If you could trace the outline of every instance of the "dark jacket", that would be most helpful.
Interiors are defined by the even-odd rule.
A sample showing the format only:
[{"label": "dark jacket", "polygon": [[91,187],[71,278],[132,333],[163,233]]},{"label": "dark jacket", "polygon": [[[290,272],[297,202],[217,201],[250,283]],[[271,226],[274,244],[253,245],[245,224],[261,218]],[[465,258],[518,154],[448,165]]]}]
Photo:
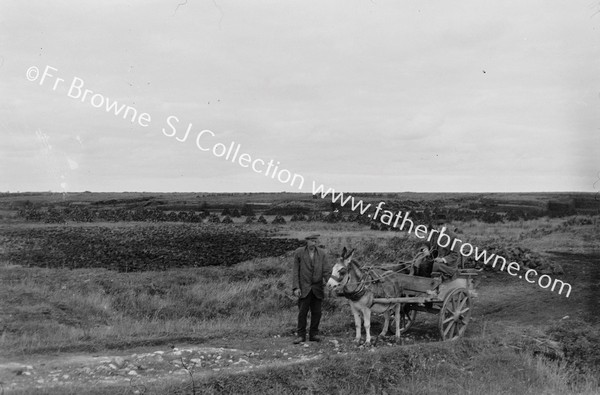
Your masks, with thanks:
[{"label": "dark jacket", "polygon": [[[446,265],[450,266],[455,268],[462,264],[462,256],[459,251],[462,244],[461,241],[454,242],[455,239],[457,239],[457,235],[451,230],[447,229],[445,233],[449,236],[451,240],[450,244],[446,247],[442,247],[438,245],[439,232],[435,234],[432,240],[432,247],[438,252],[437,255],[438,258],[442,258],[446,261]],[[454,243],[454,249],[451,248]]]},{"label": "dark jacket", "polygon": [[292,289],[300,288],[302,298],[306,297],[311,289],[316,297],[320,299],[324,299],[324,284],[329,278],[331,274],[331,268],[328,261],[327,255],[325,250],[318,247],[315,249],[314,258],[311,260],[309,253],[308,247],[301,247],[294,251],[293,259],[292,282]]}]

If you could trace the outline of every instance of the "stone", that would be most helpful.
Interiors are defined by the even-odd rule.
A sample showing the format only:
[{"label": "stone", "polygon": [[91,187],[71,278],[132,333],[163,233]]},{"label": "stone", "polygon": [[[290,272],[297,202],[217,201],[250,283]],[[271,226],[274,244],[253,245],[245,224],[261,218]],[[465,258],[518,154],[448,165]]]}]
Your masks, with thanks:
[{"label": "stone", "polygon": [[122,368],[125,364],[125,362],[124,358],[118,356],[114,358],[112,362],[118,367],[116,368]]},{"label": "stone", "polygon": [[111,368],[107,366],[103,365],[99,365],[95,370],[98,372],[103,373],[107,373],[111,371]]}]

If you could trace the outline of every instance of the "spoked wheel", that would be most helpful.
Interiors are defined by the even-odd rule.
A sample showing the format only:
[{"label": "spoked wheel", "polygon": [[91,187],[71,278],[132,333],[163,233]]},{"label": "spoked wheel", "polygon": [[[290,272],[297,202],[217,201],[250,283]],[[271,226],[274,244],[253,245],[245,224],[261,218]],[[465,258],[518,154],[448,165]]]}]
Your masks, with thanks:
[{"label": "spoked wheel", "polygon": [[399,325],[400,327],[400,334],[404,333],[410,329],[414,322],[418,311],[410,308],[412,307],[408,304],[403,304],[400,311],[400,321]]},{"label": "spoked wheel", "polygon": [[467,289],[463,288],[457,288],[448,295],[445,299],[442,307],[439,313],[439,327],[442,340],[455,340],[462,336],[466,330],[470,318],[471,310],[471,301]]}]

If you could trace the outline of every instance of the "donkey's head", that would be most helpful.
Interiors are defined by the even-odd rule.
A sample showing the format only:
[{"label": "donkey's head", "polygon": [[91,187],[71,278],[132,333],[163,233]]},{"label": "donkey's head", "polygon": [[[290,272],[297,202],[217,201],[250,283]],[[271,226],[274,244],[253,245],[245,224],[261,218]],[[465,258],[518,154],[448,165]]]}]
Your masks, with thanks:
[{"label": "donkey's head", "polygon": [[348,282],[349,278],[349,266],[352,261],[354,250],[349,251],[344,247],[341,255],[336,263],[333,267],[331,276],[328,281],[327,284],[328,287],[334,290],[344,286]]}]

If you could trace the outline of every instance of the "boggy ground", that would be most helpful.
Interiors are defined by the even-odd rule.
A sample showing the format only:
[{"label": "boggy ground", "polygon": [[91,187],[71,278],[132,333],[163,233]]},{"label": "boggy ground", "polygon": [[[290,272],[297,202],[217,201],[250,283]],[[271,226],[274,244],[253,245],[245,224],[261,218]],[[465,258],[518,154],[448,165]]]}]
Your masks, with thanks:
[{"label": "boggy ground", "polygon": [[[395,393],[598,393],[598,383],[566,368],[567,361],[582,371],[600,360],[592,350],[580,357],[579,363],[572,363],[573,351],[598,348],[599,251],[592,248],[593,242],[577,235],[598,235],[596,225],[587,229],[565,229],[523,242],[525,246],[545,245],[549,248],[536,250],[563,266],[565,274],[557,277],[574,285],[569,299],[502,273],[486,271],[479,277],[478,298],[465,339],[459,342],[437,343],[437,317],[423,314],[399,344],[390,336],[371,348],[358,348],[352,343],[355,325],[345,301],[331,297],[325,305],[323,342],[292,345],[296,309],[287,292],[289,257],[259,259],[224,268],[176,269],[168,272],[116,273],[100,269],[73,270],[25,268],[7,262],[1,269],[1,295],[0,380],[5,393]],[[293,237],[308,230],[326,233],[324,242],[335,251],[342,245],[360,246],[375,239],[382,247],[396,234],[337,228],[315,229],[318,224],[281,227],[281,232]],[[581,343],[560,344],[552,335],[566,332]],[[375,318],[371,334],[379,333],[381,320]],[[477,226],[463,226],[481,236]],[[514,241],[507,233],[506,242]],[[543,361],[533,356],[547,356]],[[547,361],[554,357],[558,364]]]}]

